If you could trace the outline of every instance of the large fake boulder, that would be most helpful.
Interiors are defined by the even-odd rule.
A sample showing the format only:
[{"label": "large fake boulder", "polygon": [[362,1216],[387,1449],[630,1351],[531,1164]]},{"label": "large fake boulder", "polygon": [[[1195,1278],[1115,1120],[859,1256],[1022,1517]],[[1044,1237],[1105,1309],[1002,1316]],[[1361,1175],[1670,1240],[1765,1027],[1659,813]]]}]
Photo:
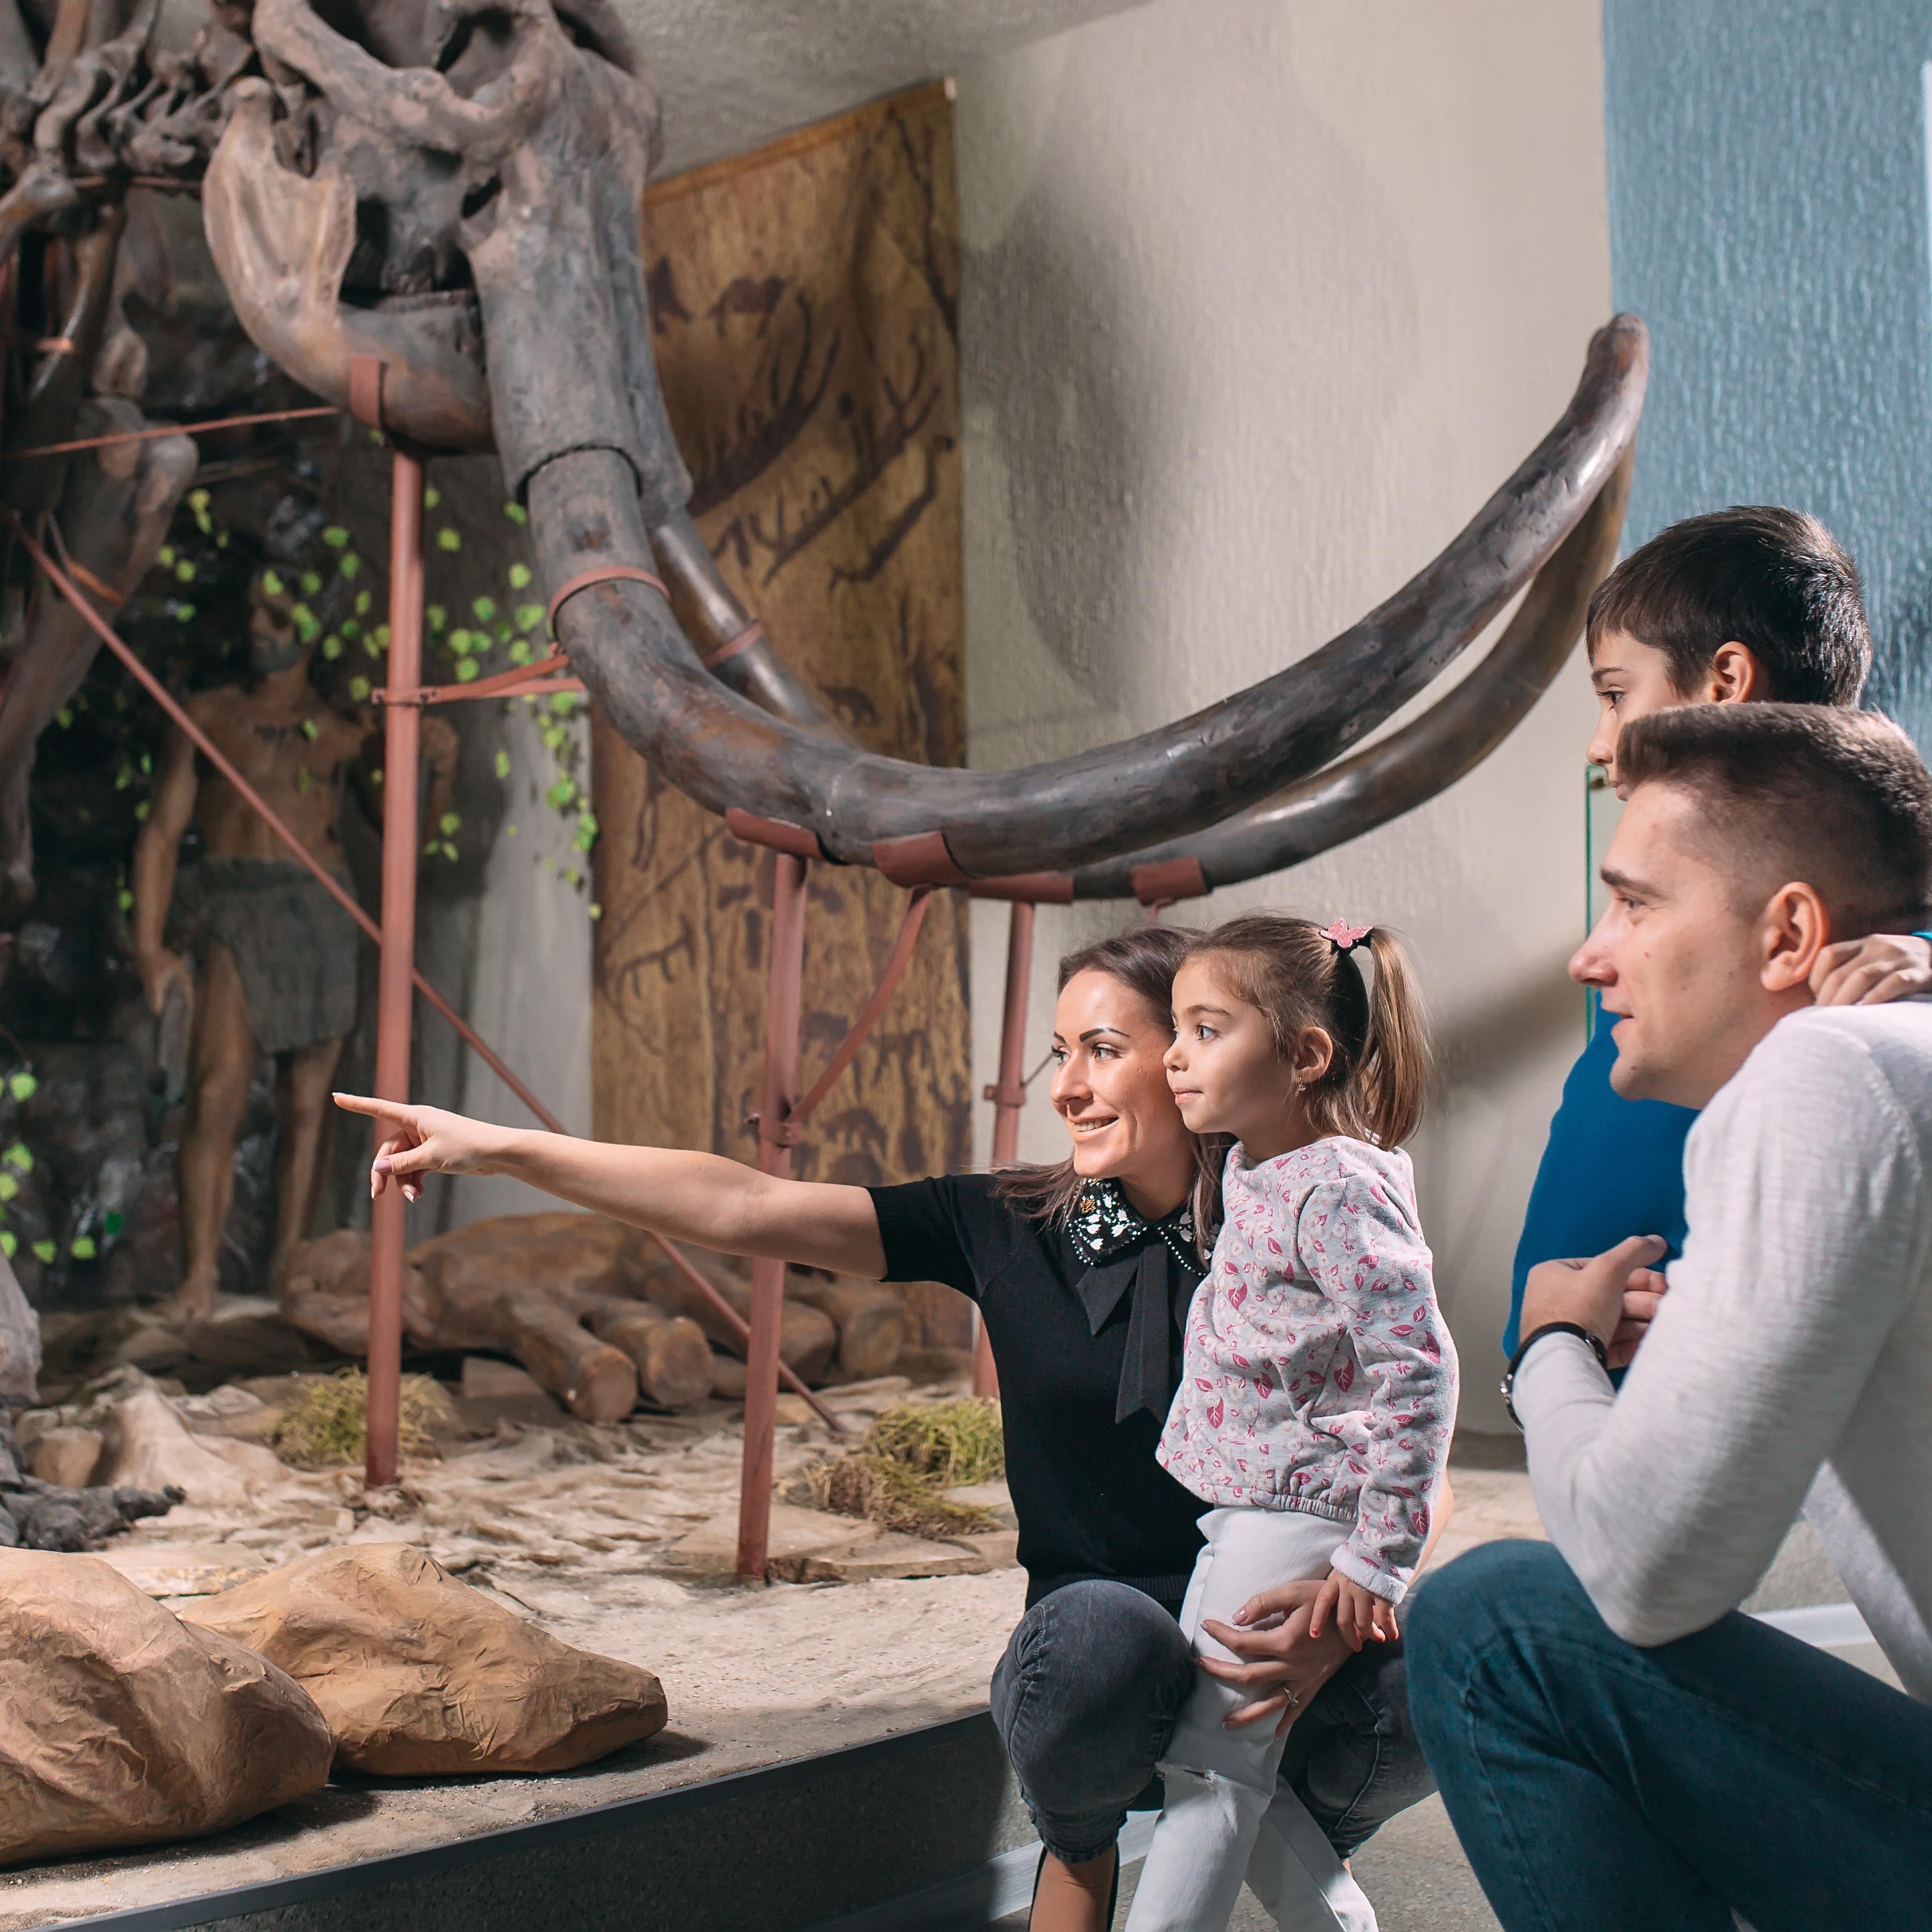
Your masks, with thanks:
[{"label": "large fake boulder", "polygon": [[320,1552],[182,1610],[184,1618],[256,1650],[302,1684],[326,1716],[341,1767],[376,1775],[426,1775],[561,1771],[585,1764],[660,1730],[667,1720],[666,1702],[658,1678],[642,1668],[576,1649],[544,1634],[448,1575],[418,1548],[404,1544],[364,1544]]},{"label": "large fake boulder", "polygon": [[214,1630],[189,1628],[104,1563],[91,1557],[0,1550],[0,1864],[199,1836],[226,1828],[320,1789],[328,1778],[334,1746],[322,1714],[298,1684],[266,1658]]}]

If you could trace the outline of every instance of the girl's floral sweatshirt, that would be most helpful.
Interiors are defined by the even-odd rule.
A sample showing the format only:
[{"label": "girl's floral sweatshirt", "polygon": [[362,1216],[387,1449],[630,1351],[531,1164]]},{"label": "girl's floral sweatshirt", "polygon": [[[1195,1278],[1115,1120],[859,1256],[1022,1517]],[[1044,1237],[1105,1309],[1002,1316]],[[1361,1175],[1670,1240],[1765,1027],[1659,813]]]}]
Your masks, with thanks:
[{"label": "girl's floral sweatshirt", "polygon": [[1457,1358],[1433,1295],[1431,1254],[1421,1235],[1408,1156],[1338,1136],[1252,1165],[1240,1144],[1230,1149],[1224,1179],[1224,1223],[1186,1323],[1183,1374],[1156,1453],[1163,1467],[1208,1504],[1300,1510],[1352,1526],[1331,1558],[1332,1568],[1391,1604],[1402,1600],[1428,1538],[1430,1500],[1446,1460],[1456,1407]]}]

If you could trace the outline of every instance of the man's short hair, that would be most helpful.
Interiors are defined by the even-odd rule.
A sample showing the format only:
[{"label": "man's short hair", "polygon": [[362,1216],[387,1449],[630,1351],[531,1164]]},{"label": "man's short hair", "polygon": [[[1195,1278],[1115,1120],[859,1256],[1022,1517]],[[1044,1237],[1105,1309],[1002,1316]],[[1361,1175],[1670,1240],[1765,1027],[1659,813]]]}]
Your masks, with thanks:
[{"label": "man's short hair", "polygon": [[1932,898],[1932,776],[1905,732],[1881,715],[1796,704],[1689,705],[1647,714],[1624,728],[1618,744],[1618,773],[1632,794],[1646,782],[1673,785],[1702,804],[1702,830],[1718,862],[1736,874],[1741,901],[1754,909],[1782,884],[1810,884],[1832,913],[1834,940],[1921,926]]},{"label": "man's short hair", "polygon": [[1816,518],[1794,509],[1748,506],[1700,515],[1672,525],[1626,557],[1599,585],[1588,608],[1586,638],[1592,655],[1604,634],[1618,631],[1664,654],[1674,688],[1692,694],[1725,642],[1743,644],[1766,669],[1770,700],[1850,707],[1858,701],[1873,652],[1858,571],[1852,560]]}]

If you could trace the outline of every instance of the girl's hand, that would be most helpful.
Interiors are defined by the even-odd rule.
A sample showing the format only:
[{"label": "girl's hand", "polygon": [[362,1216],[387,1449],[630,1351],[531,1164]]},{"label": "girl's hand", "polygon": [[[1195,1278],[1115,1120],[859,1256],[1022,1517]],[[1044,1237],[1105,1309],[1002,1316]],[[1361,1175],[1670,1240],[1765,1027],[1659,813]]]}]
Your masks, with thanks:
[{"label": "girl's hand", "polygon": [[1217,1680],[1250,1694],[1254,1699],[1226,1720],[1226,1728],[1233,1731],[1275,1718],[1276,1736],[1283,1736],[1351,1653],[1346,1642],[1333,1628],[1319,1640],[1311,1635],[1308,1623],[1313,1601],[1323,1586],[1318,1579],[1288,1582],[1256,1594],[1236,1611],[1234,1624],[1204,1618],[1202,1630],[1241,1661],[1235,1662],[1206,1655],[1196,1659],[1198,1667]]},{"label": "girl's hand", "polygon": [[1309,1623],[1310,1635],[1318,1637],[1331,1622],[1353,1651],[1360,1651],[1366,1641],[1389,1642],[1399,1635],[1394,1605],[1333,1570],[1327,1580],[1320,1586]]},{"label": "girl's hand", "polygon": [[1916,934],[1904,935],[1875,934],[1821,949],[1809,977],[1815,1001],[1822,1006],[1882,1004],[1932,992],[1932,944]]},{"label": "girl's hand", "polygon": [[481,1174],[490,1173],[512,1138],[509,1130],[435,1108],[402,1106],[338,1093],[333,1099],[344,1110],[369,1116],[378,1121],[379,1142],[370,1170],[371,1199],[380,1197],[392,1179],[400,1186],[404,1201],[413,1203],[421,1197],[420,1175],[434,1173]]}]

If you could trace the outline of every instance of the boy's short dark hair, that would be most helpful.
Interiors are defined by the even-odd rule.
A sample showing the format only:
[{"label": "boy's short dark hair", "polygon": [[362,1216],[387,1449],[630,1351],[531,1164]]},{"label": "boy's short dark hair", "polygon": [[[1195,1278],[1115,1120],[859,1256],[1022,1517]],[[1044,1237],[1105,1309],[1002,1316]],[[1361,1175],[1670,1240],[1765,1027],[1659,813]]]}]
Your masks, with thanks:
[{"label": "boy's short dark hair", "polygon": [[1648,713],[1624,728],[1618,746],[1618,773],[1632,794],[1646,782],[1667,784],[1690,794],[1702,806],[1700,836],[1736,879],[1741,903],[1754,909],[1784,884],[1810,884],[1832,913],[1834,940],[1919,926],[1932,899],[1932,776],[1906,733],[1881,715],[1814,705],[1766,703],[1694,704]]},{"label": "boy's short dark hair", "polygon": [[1747,646],[1767,672],[1771,700],[1850,707],[1858,702],[1871,661],[1871,646],[1858,570],[1851,557],[1814,517],[1778,506],[1742,506],[1695,517],[1671,526],[1626,557],[1599,585],[1588,608],[1586,638],[1592,655],[1605,633],[1618,631],[1665,655],[1672,686],[1691,694],[1725,642]]}]

